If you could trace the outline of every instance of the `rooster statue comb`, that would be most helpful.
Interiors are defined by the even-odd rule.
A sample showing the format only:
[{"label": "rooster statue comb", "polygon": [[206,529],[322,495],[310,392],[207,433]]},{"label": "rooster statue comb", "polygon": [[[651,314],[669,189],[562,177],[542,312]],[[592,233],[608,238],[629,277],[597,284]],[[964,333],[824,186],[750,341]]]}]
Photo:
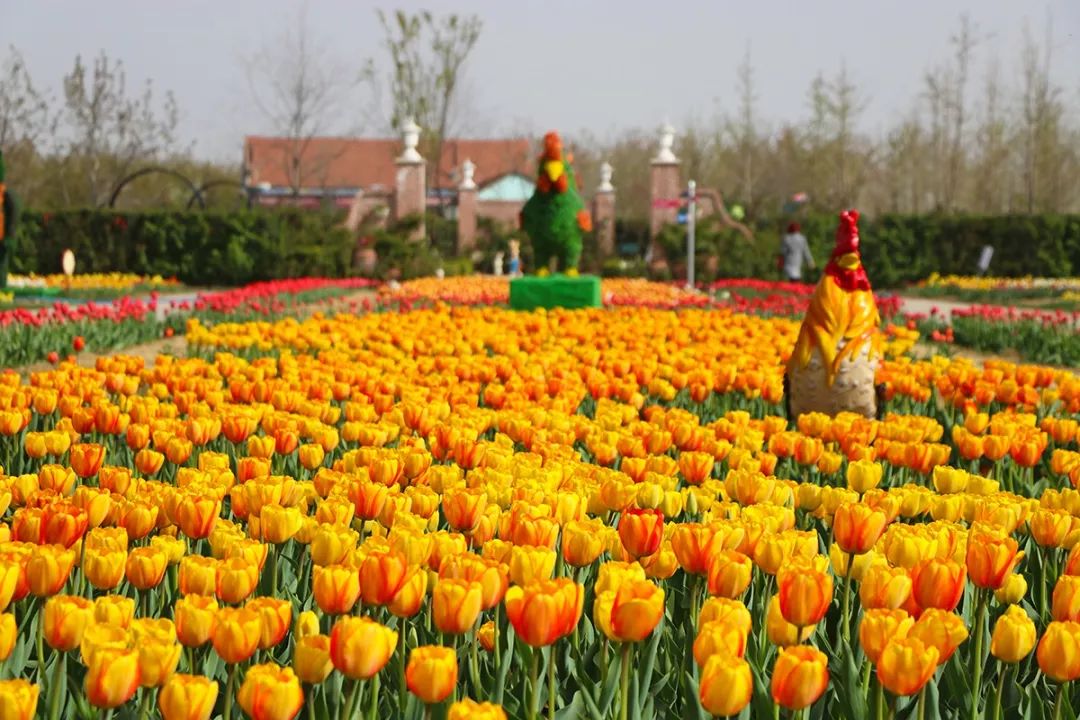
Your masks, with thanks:
[{"label": "rooster statue comb", "polygon": [[881,353],[880,318],[868,278],[861,260],[858,226],[859,212],[853,209],[840,212],[832,254],[813,295],[787,366],[785,382],[789,416],[793,419],[806,412],[819,412],[831,415],[847,411],[870,417],[878,416],[883,404],[880,390],[875,383],[875,374]]}]

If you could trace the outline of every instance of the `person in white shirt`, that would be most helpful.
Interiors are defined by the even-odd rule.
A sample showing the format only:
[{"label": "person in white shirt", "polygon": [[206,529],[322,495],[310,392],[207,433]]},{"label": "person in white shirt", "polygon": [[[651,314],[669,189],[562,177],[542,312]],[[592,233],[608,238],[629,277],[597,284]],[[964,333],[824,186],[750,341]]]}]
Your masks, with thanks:
[{"label": "person in white shirt", "polygon": [[790,282],[802,282],[802,271],[804,263],[812,270],[816,267],[806,239],[801,233],[799,223],[792,222],[788,227],[781,244],[781,256],[782,270],[786,280]]}]

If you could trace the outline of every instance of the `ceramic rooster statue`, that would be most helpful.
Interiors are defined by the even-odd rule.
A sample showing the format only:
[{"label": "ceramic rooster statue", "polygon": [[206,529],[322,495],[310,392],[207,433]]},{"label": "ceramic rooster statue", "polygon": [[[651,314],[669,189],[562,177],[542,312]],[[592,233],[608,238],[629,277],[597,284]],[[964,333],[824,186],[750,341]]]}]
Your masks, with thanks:
[{"label": "ceramic rooster statue", "polygon": [[572,157],[564,153],[561,139],[557,133],[549,132],[544,137],[544,148],[538,163],[538,177],[534,193],[524,206],[520,215],[521,226],[530,237],[538,275],[548,275],[551,258],[556,257],[559,270],[569,275],[577,275],[582,248],[582,234],[592,230],[591,217],[578,191],[577,183],[571,163]]},{"label": "ceramic rooster statue", "polygon": [[868,278],[861,262],[857,222],[860,214],[855,209],[840,213],[834,251],[813,295],[788,364],[785,379],[788,413],[792,420],[807,412],[820,412],[833,415],[843,411],[854,412],[871,418],[879,415],[883,404],[881,388],[875,386],[875,373],[881,354],[880,318]]}]

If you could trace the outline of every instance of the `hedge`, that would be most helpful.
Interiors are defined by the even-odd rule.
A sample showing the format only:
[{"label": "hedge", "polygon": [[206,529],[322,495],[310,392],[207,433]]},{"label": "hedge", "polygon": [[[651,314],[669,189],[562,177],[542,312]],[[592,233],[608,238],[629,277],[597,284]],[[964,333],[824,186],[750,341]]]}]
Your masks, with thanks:
[{"label": "hedge", "polygon": [[[1080,215],[995,216],[991,217],[930,215],[913,216],[887,215],[859,220],[863,260],[873,284],[882,288],[897,287],[924,279],[932,273],[974,275],[983,246],[988,244],[995,248],[989,271],[994,276],[1070,277],[1080,268]],[[708,221],[701,223],[697,239],[699,268],[703,267],[703,255],[719,255],[718,277],[759,277],[776,275],[775,259],[783,232],[792,218],[776,218],[755,223],[755,243],[751,246],[734,231]],[[816,214],[797,218],[819,267],[828,259],[834,244],[836,215]],[[670,225],[665,228],[660,238],[670,259],[685,255],[685,226]]]},{"label": "hedge", "polygon": [[[174,277],[192,285],[234,285],[260,280],[299,276],[338,277],[353,274],[354,243],[348,232],[340,228],[341,214],[283,208],[224,212],[172,211],[129,213],[95,210],[66,211],[49,214],[26,212],[21,215],[13,267],[14,272],[59,273],[62,251],[69,247],[75,252],[79,272],[126,272]],[[997,276],[1065,277],[1080,271],[1080,215],[999,216],[995,217],[929,215],[915,216],[886,215],[860,220],[864,262],[875,285],[884,289],[920,280],[931,274],[974,274],[983,245],[990,244],[995,251],[989,272]],[[702,272],[711,256],[717,258],[715,277],[768,277],[776,275],[775,257],[788,217],[775,217],[754,222],[756,241],[752,246],[735,232],[707,219],[698,224],[698,279],[712,280]],[[453,222],[441,221],[435,242],[400,253],[393,251],[406,241],[394,227],[377,235],[385,256],[379,263],[386,274],[389,260],[408,261],[408,277],[449,263],[448,248]],[[797,217],[820,267],[832,249],[836,215],[816,214]],[[637,245],[644,252],[647,227],[643,222],[621,219],[616,223],[617,245]],[[666,226],[660,239],[674,265],[685,251],[685,226]],[[488,238],[489,254],[501,248],[506,238]],[[479,267],[487,269],[491,261],[486,256]]]},{"label": "hedge", "polygon": [[45,213],[25,212],[21,215],[12,267],[14,272],[43,274],[60,272],[62,252],[70,248],[75,254],[78,272],[124,272],[177,278],[186,283],[199,286],[237,285],[260,280],[305,276],[341,277],[350,274],[355,246],[348,232],[340,228],[340,214],[286,208],[271,210],[247,210],[226,212],[160,211],[134,213],[92,210]]}]

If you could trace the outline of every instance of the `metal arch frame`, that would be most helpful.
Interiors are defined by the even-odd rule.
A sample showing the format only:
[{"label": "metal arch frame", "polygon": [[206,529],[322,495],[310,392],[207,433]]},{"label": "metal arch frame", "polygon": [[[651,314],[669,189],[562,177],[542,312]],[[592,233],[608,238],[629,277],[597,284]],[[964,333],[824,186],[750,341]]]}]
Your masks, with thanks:
[{"label": "metal arch frame", "polygon": [[197,200],[202,208],[206,208],[205,192],[210,189],[217,187],[221,187],[232,186],[248,194],[248,187],[238,181],[224,178],[220,178],[205,183],[194,189],[192,194],[185,208],[190,210]]},{"label": "metal arch frame", "polygon": [[200,203],[205,209],[205,204],[202,200],[197,187],[187,176],[173,169],[159,166],[149,166],[133,172],[119,181],[115,187],[110,197],[108,204],[108,208],[114,208],[117,201],[122,191],[128,184],[141,177],[156,173],[168,175],[183,182],[192,192],[200,197]]}]

